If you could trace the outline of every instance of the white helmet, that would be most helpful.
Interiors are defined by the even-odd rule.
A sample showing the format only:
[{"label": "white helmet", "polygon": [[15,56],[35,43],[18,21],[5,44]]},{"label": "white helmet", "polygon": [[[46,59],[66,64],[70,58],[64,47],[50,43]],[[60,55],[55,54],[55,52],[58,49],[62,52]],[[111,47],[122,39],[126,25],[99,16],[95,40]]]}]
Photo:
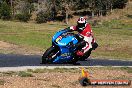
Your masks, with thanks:
[{"label": "white helmet", "polygon": [[83,31],[85,29],[87,21],[86,22],[86,18],[82,17],[80,17],[77,22],[77,25],[78,31]]}]

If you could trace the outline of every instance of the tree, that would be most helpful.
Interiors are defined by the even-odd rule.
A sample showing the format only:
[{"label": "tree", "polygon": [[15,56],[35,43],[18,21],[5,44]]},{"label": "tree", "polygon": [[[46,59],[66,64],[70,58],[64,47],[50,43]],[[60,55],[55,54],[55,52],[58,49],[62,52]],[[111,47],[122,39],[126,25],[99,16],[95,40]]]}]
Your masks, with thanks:
[{"label": "tree", "polygon": [[11,17],[11,10],[9,5],[8,7],[8,5],[5,1],[1,3],[0,12],[0,18],[2,18],[4,20],[9,20]]},{"label": "tree", "polygon": [[93,18],[94,16],[96,8],[95,1],[95,0],[89,0],[89,7],[91,11],[92,15]]},{"label": "tree", "polygon": [[26,0],[25,1],[21,1],[19,9],[19,13],[17,14],[16,14],[15,18],[21,21],[27,22],[27,21],[31,19],[29,18],[33,15],[31,14],[34,9],[34,8],[31,3],[32,2],[30,2]]},{"label": "tree", "polygon": [[127,0],[114,0],[113,7],[113,8],[117,8],[122,9],[127,5],[125,4],[129,1]]},{"label": "tree", "polygon": [[36,19],[37,23],[46,23],[46,22],[51,20],[52,17],[50,16],[52,16],[51,13],[46,12],[42,11],[40,11],[39,13],[38,11],[37,18]]},{"label": "tree", "polygon": [[73,9],[75,4],[74,0],[60,0],[60,4],[62,15],[65,16],[65,20],[66,24],[68,24],[68,20],[70,13],[71,15],[71,10]]},{"label": "tree", "polygon": [[103,8],[102,0],[96,0],[95,5],[96,3],[96,11],[98,16],[102,16],[102,12]]},{"label": "tree", "polygon": [[70,13],[71,9],[73,8],[74,4],[73,5],[74,1],[73,3],[74,0],[47,0],[46,7],[48,10],[47,12],[51,13],[54,21],[56,19],[58,15],[60,15],[64,16],[66,24],[68,24],[68,20]]}]

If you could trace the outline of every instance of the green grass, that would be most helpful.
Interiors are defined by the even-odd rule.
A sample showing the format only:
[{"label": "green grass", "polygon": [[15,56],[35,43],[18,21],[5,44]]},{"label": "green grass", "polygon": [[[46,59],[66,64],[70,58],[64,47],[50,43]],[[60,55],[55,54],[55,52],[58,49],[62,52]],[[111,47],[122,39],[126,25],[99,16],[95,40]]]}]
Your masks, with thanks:
[{"label": "green grass", "polygon": [[9,71],[5,72],[0,72],[0,77],[6,76],[10,76],[10,77],[14,76],[25,77],[33,77],[32,73],[27,71],[17,71],[19,72],[12,71]]},{"label": "green grass", "polygon": [[23,77],[33,77],[33,75],[31,73],[23,71],[20,71],[18,74],[18,76]]},{"label": "green grass", "polygon": [[67,68],[60,68],[48,69],[44,68],[46,69],[38,69],[32,70],[34,69],[28,69],[27,72],[36,73],[44,73],[49,72],[47,73],[54,72],[61,72],[59,73],[69,72],[74,73],[78,72],[78,69],[76,68],[69,68],[71,69]]},{"label": "green grass", "polygon": [[120,59],[127,59],[132,60],[132,45],[131,47],[132,41],[132,24],[128,24],[124,22],[125,25],[121,25],[122,23],[122,21],[120,20],[113,20],[109,22],[104,22],[103,24],[98,26],[98,28],[93,28],[94,33],[96,38],[99,45],[99,46],[96,52],[91,54],[94,56],[98,56],[96,57],[100,58],[98,57],[103,58]]},{"label": "green grass", "polygon": [[[121,59],[132,60],[132,32],[131,27],[132,29],[131,18],[130,21],[125,21],[127,22],[120,20],[112,20],[108,22],[104,22],[96,27],[92,27],[94,34],[95,37],[99,46],[96,51],[92,53],[92,56],[96,58],[106,58],[117,59]],[[32,23],[25,23],[8,21],[4,21],[0,20],[0,39],[1,41],[5,41],[11,43],[28,47],[35,48],[39,49],[41,51],[45,50],[49,47],[51,46],[51,39],[55,32],[61,29],[68,27],[68,26],[62,23],[57,22],[53,23],[38,24]]]},{"label": "green grass", "polygon": [[1,72],[1,76],[10,76],[17,75],[17,73],[12,71],[7,71],[9,72]]},{"label": "green grass", "polygon": [[[46,68],[42,69],[29,69],[25,72],[34,73],[50,73],[54,72],[52,73],[56,72],[63,73],[67,72],[74,73],[81,73],[81,69],[79,68],[57,68],[51,69]],[[90,71],[99,69],[102,70],[114,70],[121,71],[119,70],[124,71],[126,71],[128,73],[132,73],[132,68],[130,67],[117,67],[107,66],[105,67],[98,67],[100,68],[96,67],[87,67],[89,68],[86,67],[85,69]]]},{"label": "green grass", "polygon": [[126,70],[128,74],[129,73],[132,73],[132,68],[128,67],[123,67],[119,68],[122,70]]},{"label": "green grass", "polygon": [[31,47],[37,47],[41,49],[43,48],[44,49],[48,48],[51,44],[51,40],[54,33],[59,29],[67,27],[65,25],[51,24],[42,24],[26,23],[15,22],[7,21],[1,21],[0,19],[0,40],[2,40],[16,44],[21,45],[23,45]]}]

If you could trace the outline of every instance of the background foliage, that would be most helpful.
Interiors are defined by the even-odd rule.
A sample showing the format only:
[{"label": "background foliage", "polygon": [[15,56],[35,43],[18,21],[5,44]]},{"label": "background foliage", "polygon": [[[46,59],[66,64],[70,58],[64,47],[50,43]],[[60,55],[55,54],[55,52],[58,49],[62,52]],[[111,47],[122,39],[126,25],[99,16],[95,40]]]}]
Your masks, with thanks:
[{"label": "background foliage", "polygon": [[[68,25],[68,18],[72,17],[74,15],[87,15],[92,17],[97,16],[105,16],[114,9],[121,9],[125,7],[128,0],[0,0],[0,17],[3,19],[8,19],[16,17],[17,20],[24,21],[26,22],[29,21],[31,16],[35,14],[35,16],[36,16],[34,20],[36,19],[37,23],[44,23],[50,20],[56,21],[54,20],[60,20],[66,22]],[[44,12],[43,14],[41,13]],[[26,16],[28,17],[25,17]]]}]

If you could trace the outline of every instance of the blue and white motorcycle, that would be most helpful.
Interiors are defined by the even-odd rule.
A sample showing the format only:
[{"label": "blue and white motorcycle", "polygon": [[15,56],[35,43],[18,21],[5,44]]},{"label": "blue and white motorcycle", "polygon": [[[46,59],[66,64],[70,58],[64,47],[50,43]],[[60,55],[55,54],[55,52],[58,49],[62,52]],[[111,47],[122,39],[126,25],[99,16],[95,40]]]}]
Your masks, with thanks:
[{"label": "blue and white motorcycle", "polygon": [[46,50],[42,57],[42,64],[51,63],[73,63],[73,64],[77,62],[79,60],[84,60],[90,56],[91,52],[91,50],[90,50],[81,57],[75,55],[77,54],[75,54],[77,50],[78,50],[85,46],[85,44],[78,44],[80,43],[78,42],[83,40],[83,37],[81,37],[80,39],[79,34],[76,34],[72,32],[67,32],[64,30],[60,30],[62,31],[59,31],[53,36],[52,41],[52,46]]}]

